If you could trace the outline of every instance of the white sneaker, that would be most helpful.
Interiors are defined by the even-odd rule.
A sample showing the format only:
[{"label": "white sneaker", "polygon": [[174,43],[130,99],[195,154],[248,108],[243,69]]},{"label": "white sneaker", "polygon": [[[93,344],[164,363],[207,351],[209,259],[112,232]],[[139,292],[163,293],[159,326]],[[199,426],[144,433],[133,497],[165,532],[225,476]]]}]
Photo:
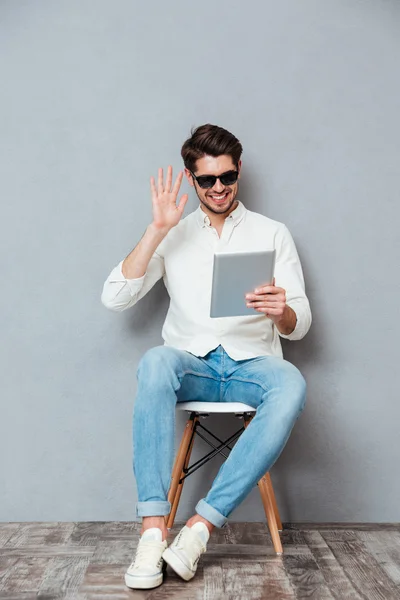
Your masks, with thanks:
[{"label": "white sneaker", "polygon": [[189,527],[185,525],[167,549],[163,552],[162,557],[180,577],[187,581],[193,578],[196,572],[200,555],[206,551],[206,545],[210,535],[208,528],[203,522],[196,522],[193,526]]},{"label": "white sneaker", "polygon": [[144,531],[139,540],[134,559],[130,566],[125,573],[125,583],[129,588],[140,589],[148,589],[159,586],[163,580],[163,569],[164,563],[162,557],[162,553],[167,547],[167,540],[162,541],[162,530],[156,527],[152,527]]}]

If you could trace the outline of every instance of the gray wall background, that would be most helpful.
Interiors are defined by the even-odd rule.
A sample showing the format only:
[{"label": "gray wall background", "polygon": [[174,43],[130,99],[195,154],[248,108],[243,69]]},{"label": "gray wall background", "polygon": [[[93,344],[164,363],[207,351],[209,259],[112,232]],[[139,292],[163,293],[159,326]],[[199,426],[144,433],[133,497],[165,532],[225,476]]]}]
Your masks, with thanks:
[{"label": "gray wall background", "polygon": [[[0,520],[9,521],[134,520],[135,485],[131,464],[131,424],[138,360],[147,349],[162,342],[161,328],[169,303],[162,281],[134,308],[120,314],[109,311],[99,302],[103,284],[111,269],[134,247],[152,218],[148,178],[171,162],[176,173],[181,167],[180,148],[193,126],[211,121],[232,130],[244,144],[241,198],[247,207],[287,224],[295,240],[302,262],[314,321],[304,341],[284,342],[285,357],[299,367],[308,381],[308,404],[271,472],[283,521],[400,521],[399,442],[399,287],[400,7],[397,1],[305,0],[189,3],[182,1],[1,1],[0,6],[0,53],[1,287],[0,304],[1,326]],[[198,499],[205,495],[220,465],[219,459],[187,481],[177,517],[188,519]],[[236,521],[265,519],[257,487],[230,517]],[[238,425],[236,418],[217,418],[209,425],[227,433]],[[198,207],[192,188],[186,214]],[[193,456],[199,457],[207,447],[199,440]],[[179,414],[177,443],[185,417]]]}]

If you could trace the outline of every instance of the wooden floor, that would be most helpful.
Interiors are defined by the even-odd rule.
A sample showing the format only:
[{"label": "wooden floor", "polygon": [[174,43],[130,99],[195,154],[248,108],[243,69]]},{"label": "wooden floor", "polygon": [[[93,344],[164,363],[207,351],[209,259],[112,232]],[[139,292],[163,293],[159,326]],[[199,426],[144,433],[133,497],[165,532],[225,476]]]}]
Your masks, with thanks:
[{"label": "wooden floor", "polygon": [[[0,523],[0,598],[9,600],[52,599],[64,598],[73,600],[121,599],[226,600],[311,598],[316,600],[337,599],[400,600],[400,524],[285,524],[282,536],[284,555],[278,556],[274,553],[266,523],[229,523],[225,528],[215,529],[209,541],[206,553],[201,557],[196,575],[190,582],[182,581],[168,566],[163,585],[152,590],[139,591],[126,588],[123,576],[131,561],[140,533],[141,523],[111,522],[80,522],[76,523]],[[167,538],[170,543],[184,523],[176,523]]]}]

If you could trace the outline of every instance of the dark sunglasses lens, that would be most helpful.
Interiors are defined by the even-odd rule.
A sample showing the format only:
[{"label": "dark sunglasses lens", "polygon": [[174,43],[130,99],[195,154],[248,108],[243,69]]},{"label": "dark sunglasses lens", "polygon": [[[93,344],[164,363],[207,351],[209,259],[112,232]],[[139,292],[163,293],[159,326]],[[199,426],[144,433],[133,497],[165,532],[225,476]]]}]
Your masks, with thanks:
[{"label": "dark sunglasses lens", "polygon": [[216,177],[214,176],[200,176],[197,178],[197,182],[200,187],[205,189],[213,187],[216,181]]},{"label": "dark sunglasses lens", "polygon": [[235,171],[231,171],[224,174],[220,177],[220,180],[223,185],[231,185],[236,182],[238,177],[238,173]]}]

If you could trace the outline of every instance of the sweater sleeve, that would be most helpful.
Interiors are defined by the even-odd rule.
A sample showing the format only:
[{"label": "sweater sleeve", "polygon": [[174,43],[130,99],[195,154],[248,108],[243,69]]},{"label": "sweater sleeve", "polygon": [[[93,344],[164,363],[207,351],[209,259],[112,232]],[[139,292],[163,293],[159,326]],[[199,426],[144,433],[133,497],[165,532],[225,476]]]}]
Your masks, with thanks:
[{"label": "sweater sleeve", "polygon": [[141,278],[127,279],[122,273],[122,260],[114,267],[104,283],[101,297],[101,301],[104,306],[109,309],[118,312],[125,310],[133,306],[148,293],[158,280],[165,274],[164,259],[159,253],[155,252],[150,260],[145,274]]},{"label": "sweater sleeve", "polygon": [[293,238],[286,225],[281,224],[276,236],[276,246],[275,285],[286,290],[286,303],[293,309],[296,314],[297,320],[295,328],[291,333],[286,335],[278,331],[280,337],[291,340],[300,340],[305,336],[311,326],[312,318],[309,301],[305,292],[305,286],[303,273],[300,261]]}]

